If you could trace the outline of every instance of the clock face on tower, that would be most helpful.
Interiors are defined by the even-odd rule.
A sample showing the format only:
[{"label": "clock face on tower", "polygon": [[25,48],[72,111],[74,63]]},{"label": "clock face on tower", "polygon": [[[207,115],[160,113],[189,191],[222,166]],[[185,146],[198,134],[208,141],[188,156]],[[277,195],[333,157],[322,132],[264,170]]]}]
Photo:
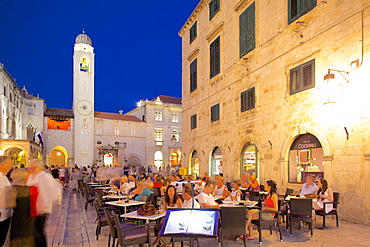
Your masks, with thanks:
[{"label": "clock face on tower", "polygon": [[76,106],[77,111],[82,115],[89,115],[91,113],[92,109],[92,105],[89,101],[85,100],[82,100],[78,102]]}]

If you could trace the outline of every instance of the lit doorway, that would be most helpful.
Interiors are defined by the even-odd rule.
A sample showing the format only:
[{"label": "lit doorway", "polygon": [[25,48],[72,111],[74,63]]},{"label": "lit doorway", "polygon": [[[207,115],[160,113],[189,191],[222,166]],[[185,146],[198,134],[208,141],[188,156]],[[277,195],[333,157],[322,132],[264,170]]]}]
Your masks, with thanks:
[{"label": "lit doorway", "polygon": [[219,174],[219,169],[220,161],[222,161],[223,157],[221,149],[219,147],[215,147],[213,150],[211,157],[211,160],[209,170],[209,176],[213,176],[217,174]]}]

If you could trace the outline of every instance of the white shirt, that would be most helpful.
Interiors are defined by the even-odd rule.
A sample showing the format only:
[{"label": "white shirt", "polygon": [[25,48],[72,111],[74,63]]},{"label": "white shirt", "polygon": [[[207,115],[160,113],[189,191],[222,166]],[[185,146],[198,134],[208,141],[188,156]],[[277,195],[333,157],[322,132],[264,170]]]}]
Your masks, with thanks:
[{"label": "white shirt", "polygon": [[126,183],[121,184],[120,191],[121,191],[125,194],[128,194],[131,188],[130,184],[126,182]]},{"label": "white shirt", "polygon": [[218,185],[215,185],[215,192],[216,196],[222,196],[220,197],[224,196],[225,185],[223,185],[223,186],[219,188]]},{"label": "white shirt", "polygon": [[41,172],[37,174],[30,174],[28,178],[27,185],[30,186],[36,186],[38,189],[38,195],[36,205],[38,215],[52,212],[52,207],[53,203],[59,199],[59,193],[61,190],[61,184],[54,180],[54,179],[49,173]]},{"label": "white shirt", "polygon": [[59,176],[61,177],[65,177],[65,169],[59,169],[59,173],[60,171]]},{"label": "white shirt", "polygon": [[219,205],[215,202],[215,198],[211,195],[207,194],[203,192],[198,195],[198,200],[200,204],[201,205],[205,203],[205,204],[210,205]]},{"label": "white shirt", "polygon": [[3,221],[7,219],[12,216],[13,212],[13,209],[9,208],[5,208],[6,202],[6,197],[7,199],[6,193],[6,189],[8,186],[11,187],[11,185],[7,177],[1,172],[0,173],[0,221]]},{"label": "white shirt", "polygon": [[194,191],[202,192],[204,189],[205,183],[202,181],[200,185],[197,183],[196,183],[194,187]]},{"label": "white shirt", "polygon": [[193,200],[191,199],[187,201],[185,201],[184,199],[182,208],[192,208],[192,201],[194,201],[194,208],[201,208],[200,204],[193,198]]}]

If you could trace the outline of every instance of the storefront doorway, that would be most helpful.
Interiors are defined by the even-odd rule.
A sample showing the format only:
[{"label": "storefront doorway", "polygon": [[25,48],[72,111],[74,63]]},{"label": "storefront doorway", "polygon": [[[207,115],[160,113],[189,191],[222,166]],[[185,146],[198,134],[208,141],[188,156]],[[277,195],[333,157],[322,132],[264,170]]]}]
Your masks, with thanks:
[{"label": "storefront doorway", "polygon": [[190,168],[190,174],[195,176],[199,176],[199,156],[197,151],[195,150],[194,150],[191,155],[190,163],[191,161]]},{"label": "storefront doorway", "polygon": [[157,168],[159,171],[161,168],[164,169],[163,157],[163,153],[160,151],[156,151],[154,154],[154,164]]},{"label": "storefront doorway", "polygon": [[301,183],[305,182],[305,177],[309,174],[315,174],[317,179],[324,177],[324,166],[323,151],[322,146],[320,142],[314,135],[310,134],[305,134],[297,137],[293,143],[290,149],[289,160],[289,182],[293,182]]},{"label": "storefront doorway", "polygon": [[212,152],[209,169],[209,176],[219,175],[219,169],[220,161],[222,161],[223,157],[221,149],[219,147],[215,147]]},{"label": "storefront doorway", "polygon": [[241,156],[241,172],[240,170],[241,175],[243,174],[247,174],[247,178],[248,177],[252,174],[256,176],[258,179],[259,175],[259,166],[258,162],[259,158],[259,153],[257,148],[255,144],[249,142],[244,145]]}]

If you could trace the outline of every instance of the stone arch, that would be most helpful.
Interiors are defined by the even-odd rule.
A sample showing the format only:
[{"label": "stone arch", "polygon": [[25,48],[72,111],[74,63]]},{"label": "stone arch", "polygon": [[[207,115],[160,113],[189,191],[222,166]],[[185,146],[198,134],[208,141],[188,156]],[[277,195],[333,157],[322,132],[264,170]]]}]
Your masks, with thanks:
[{"label": "stone arch", "polygon": [[6,147],[4,150],[4,155],[9,156],[11,157],[12,161],[12,165],[16,167],[20,167],[23,163],[24,166],[28,166],[29,153],[26,147],[19,145],[13,145],[9,147]]},{"label": "stone arch", "polygon": [[138,155],[134,154],[129,154],[131,155],[128,155],[126,159],[127,161],[126,163],[130,166],[137,166],[142,165],[142,161]]},{"label": "stone arch", "polygon": [[55,146],[50,152],[48,156],[49,156],[48,162],[47,166],[51,165],[68,165],[68,161],[69,155],[66,149],[62,146],[58,145],[59,146]]}]

